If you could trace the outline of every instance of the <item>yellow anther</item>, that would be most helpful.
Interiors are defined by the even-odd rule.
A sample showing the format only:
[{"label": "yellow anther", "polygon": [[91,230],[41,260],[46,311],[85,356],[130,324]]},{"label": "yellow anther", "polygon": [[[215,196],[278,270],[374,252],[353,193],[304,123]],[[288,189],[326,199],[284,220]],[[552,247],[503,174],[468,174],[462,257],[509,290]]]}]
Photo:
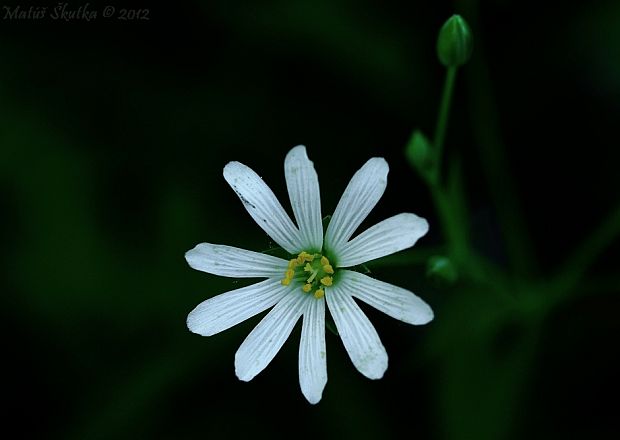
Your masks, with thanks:
[{"label": "yellow anther", "polygon": [[312,286],[311,284],[305,284],[302,288],[302,290],[306,293],[307,293],[311,290]]},{"label": "yellow anther", "polygon": [[295,273],[293,269],[288,269],[286,272],[286,278],[292,279],[293,278]]},{"label": "yellow anther", "polygon": [[325,264],[327,265],[323,265],[323,271],[328,274],[332,274],[334,273],[334,269],[333,268],[330,264]]},{"label": "yellow anther", "polygon": [[288,264],[288,269],[293,269],[298,266],[297,262],[297,259],[295,258],[293,259],[291,259]]},{"label": "yellow anther", "polygon": [[324,256],[322,256],[320,261],[322,266],[325,266],[330,264],[329,259]]},{"label": "yellow anther", "polygon": [[326,276],[321,279],[320,278],[320,283],[324,285],[325,286],[331,286],[333,281],[332,278],[333,277]]},{"label": "yellow anther", "polygon": [[299,253],[297,259],[298,264],[303,264],[303,262],[309,262],[313,261],[314,257],[314,255],[312,255],[306,252],[307,251],[303,251]]},{"label": "yellow anther", "polygon": [[312,266],[308,263],[307,262],[304,268],[304,271],[308,272],[312,272],[313,270]]},{"label": "yellow anther", "polygon": [[290,284],[291,280],[290,278],[285,278],[281,280],[281,284],[285,286],[288,286]]},{"label": "yellow anther", "polygon": [[321,288],[320,288],[316,290],[314,294],[314,297],[318,299],[323,297],[325,293],[323,289]]}]

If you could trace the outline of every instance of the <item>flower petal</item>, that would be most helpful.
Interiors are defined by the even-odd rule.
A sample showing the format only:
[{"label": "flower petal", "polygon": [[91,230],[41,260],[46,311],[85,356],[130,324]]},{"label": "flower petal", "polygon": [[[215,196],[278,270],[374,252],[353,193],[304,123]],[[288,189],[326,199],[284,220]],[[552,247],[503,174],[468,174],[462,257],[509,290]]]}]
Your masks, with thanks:
[{"label": "flower petal", "polygon": [[304,311],[303,304],[306,297],[299,292],[290,292],[266,315],[247,337],[239,348],[235,356],[235,368],[237,377],[241,380],[248,381],[252,379],[268,365],[283,345],[300,317]]},{"label": "flower petal", "polygon": [[303,250],[299,232],[272,191],[258,175],[248,167],[238,162],[229,162],[224,169],[224,177],[240,199],[248,212],[256,222],[275,242],[291,254],[295,254]]},{"label": "flower petal", "polygon": [[307,295],[307,301],[306,309],[303,316],[303,321],[299,353],[299,379],[302,392],[308,401],[312,404],[318,403],[321,399],[323,390],[327,382],[326,350],[325,339],[325,301],[322,299],[316,299],[311,295]]},{"label": "flower petal", "polygon": [[201,303],[188,315],[187,324],[190,331],[205,336],[210,336],[227,329],[271,307],[288,294],[291,290],[289,286],[282,286],[279,279],[268,279],[253,285],[230,291],[206,300]]},{"label": "flower petal", "polygon": [[382,221],[371,227],[343,245],[338,254],[338,267],[350,267],[406,249],[414,245],[418,239],[428,232],[428,221],[411,213],[402,213]]},{"label": "flower petal", "polygon": [[329,289],[325,294],[330,312],[334,320],[343,343],[355,367],[365,376],[371,379],[380,379],[387,368],[388,359],[386,351],[374,327],[341,283]]},{"label": "flower petal", "polygon": [[387,162],[382,158],[370,158],[362,168],[355,173],[344,192],[332,217],[326,232],[325,241],[325,246],[334,256],[338,262],[340,251],[358,227],[374,207],[384,193],[387,183],[387,176],[389,169]]},{"label": "flower petal", "polygon": [[323,232],[319,185],[318,178],[312,162],[308,158],[305,146],[300,145],[292,149],[287,155],[285,161],[285,176],[290,200],[297,223],[299,227],[305,250],[312,250],[317,252],[321,251],[323,240]]},{"label": "flower petal", "polygon": [[239,278],[266,277],[283,277],[287,267],[288,261],[273,256],[229,246],[206,243],[201,243],[185,254],[185,257],[189,265],[194,269],[213,274],[223,276]]},{"label": "flower petal", "polygon": [[431,321],[434,316],[433,312],[429,305],[410,291],[372,278],[363,274],[357,272],[346,270],[342,270],[338,272],[339,276],[339,283],[343,289],[373,307],[394,318],[410,324],[419,325],[425,324]]}]

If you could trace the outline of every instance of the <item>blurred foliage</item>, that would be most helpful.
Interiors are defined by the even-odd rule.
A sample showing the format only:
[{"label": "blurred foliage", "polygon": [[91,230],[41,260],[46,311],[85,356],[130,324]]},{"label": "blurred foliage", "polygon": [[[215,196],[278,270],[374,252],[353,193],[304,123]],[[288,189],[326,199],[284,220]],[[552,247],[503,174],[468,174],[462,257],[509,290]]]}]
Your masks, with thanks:
[{"label": "blurred foliage", "polygon": [[[34,438],[224,438],[278,436],[301,429],[307,437],[390,438],[404,435],[437,439],[606,438],[618,433],[613,398],[617,390],[619,226],[617,122],[620,109],[620,5],[614,0],[578,3],[495,1],[426,2],[329,0],[267,2],[208,1],[149,6],[151,21],[1,21],[0,34],[0,207],[2,214],[2,308],[10,415],[6,431]],[[259,318],[207,339],[188,333],[184,317],[199,301],[246,283],[191,271],[183,259],[184,252],[204,240],[263,251],[272,245],[254,224],[220,175],[225,162],[237,159],[256,169],[282,200],[286,195],[281,163],[290,146],[305,143],[319,173],[325,215],[331,213],[352,173],[370,156],[385,156],[391,167],[387,192],[366,225],[404,210],[428,218],[432,231],[411,250],[368,264],[373,276],[413,290],[435,308],[435,321],[413,329],[364,306],[390,354],[390,367],[382,381],[368,381],[354,370],[337,336],[327,332],[329,381],[320,405],[309,407],[297,388],[297,330],[270,366],[248,385],[234,378],[234,351]],[[468,19],[476,47],[469,63],[458,70],[444,151],[441,186],[431,187],[408,166],[404,150],[414,128],[427,133],[435,126],[445,72],[435,56],[436,32],[454,11]],[[429,257],[447,255],[460,276],[455,284],[438,283],[425,276]]]}]

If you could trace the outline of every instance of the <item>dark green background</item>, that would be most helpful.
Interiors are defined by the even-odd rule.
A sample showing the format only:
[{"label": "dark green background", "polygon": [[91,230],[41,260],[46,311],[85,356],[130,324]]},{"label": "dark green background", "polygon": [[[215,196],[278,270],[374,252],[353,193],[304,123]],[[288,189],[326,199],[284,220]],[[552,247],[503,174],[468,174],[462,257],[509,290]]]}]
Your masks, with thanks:
[{"label": "dark green background", "polygon": [[[130,5],[150,9],[150,21],[126,22],[98,17],[96,21],[0,20],[0,217],[3,353],[3,399],[9,410],[3,432],[16,427],[22,438],[262,438],[266,435],[321,438],[410,438],[428,439],[607,438],[617,430],[619,244],[607,238],[589,270],[549,307],[540,306],[555,271],[619,204],[620,3],[613,0],[570,4],[563,2],[474,1],[446,2],[319,0],[305,2],[282,0],[261,2],[215,1]],[[327,333],[329,380],[320,405],[309,406],[299,390],[297,375],[298,328],[271,365],[249,384],[236,380],[233,364],[235,351],[258,317],[210,339],[191,334],[185,327],[186,314],[202,300],[247,283],[191,271],[184,260],[184,252],[203,240],[261,251],[271,245],[222,178],[222,167],[234,159],[253,167],[285,203],[283,159],[290,147],[305,143],[321,180],[324,215],[332,212],[349,178],[370,156],[384,156],[390,164],[389,189],[365,225],[406,210],[429,219],[431,232],[416,245],[421,251],[371,267],[375,277],[413,290],[435,308],[435,320],[425,327],[409,327],[365,306],[390,355],[390,366],[382,381],[368,381],[353,368],[338,337]],[[444,242],[429,191],[405,160],[403,149],[414,127],[432,134],[444,75],[434,53],[437,29],[455,10],[469,20],[475,39],[474,57],[459,73],[446,153],[464,160],[464,191],[471,209],[471,231],[478,250],[500,266],[525,301],[506,300],[492,284],[475,283],[465,273],[453,287],[427,279],[423,264],[408,264]],[[535,252],[515,267],[509,259],[505,240],[525,242],[510,225],[521,215]],[[100,16],[104,3],[90,3]]]}]

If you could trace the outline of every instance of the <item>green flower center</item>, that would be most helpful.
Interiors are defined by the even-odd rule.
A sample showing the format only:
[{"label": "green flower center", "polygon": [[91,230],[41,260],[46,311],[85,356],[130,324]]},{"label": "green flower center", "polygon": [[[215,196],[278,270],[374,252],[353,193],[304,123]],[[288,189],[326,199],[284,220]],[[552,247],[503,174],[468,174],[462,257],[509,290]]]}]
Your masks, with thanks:
[{"label": "green flower center", "polygon": [[325,293],[324,288],[332,285],[334,270],[327,257],[320,254],[311,254],[305,251],[301,251],[297,257],[290,260],[284,277],[281,281],[282,285],[289,285],[293,279],[298,278],[305,279],[302,291],[306,293],[314,292],[314,297],[318,299],[323,297]]}]

